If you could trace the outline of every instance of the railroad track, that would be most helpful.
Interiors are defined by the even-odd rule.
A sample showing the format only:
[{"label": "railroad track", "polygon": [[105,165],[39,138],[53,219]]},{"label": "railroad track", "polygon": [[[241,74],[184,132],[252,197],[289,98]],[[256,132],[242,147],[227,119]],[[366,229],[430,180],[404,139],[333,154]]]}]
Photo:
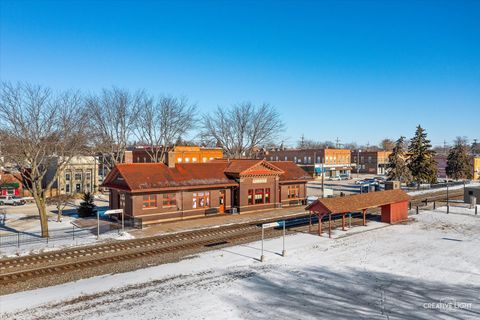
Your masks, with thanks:
[{"label": "railroad track", "polygon": [[[419,205],[423,203],[427,200],[430,202],[437,201],[446,201],[446,192],[438,192],[433,194],[425,195],[420,195],[412,196],[410,201],[412,206]],[[455,189],[450,191],[449,192],[449,199],[452,200],[456,199],[463,198],[463,189]]]},{"label": "railroad track", "polygon": [[[53,276],[82,269],[111,264],[151,256],[160,256],[174,253],[176,254],[184,252],[185,255],[259,240],[261,236],[261,229],[255,225],[250,224],[239,227],[230,226],[227,230],[220,230],[216,232],[199,231],[190,237],[180,234],[171,237],[167,236],[137,240],[148,240],[130,245],[123,243],[121,249],[107,245],[86,247],[78,249],[46,254],[40,254],[19,258],[11,258],[0,261],[0,287],[47,276]],[[265,238],[271,238],[280,236],[284,232],[280,229],[265,229]],[[288,234],[300,232],[308,232],[309,225],[295,226],[287,230]],[[334,219],[332,223],[333,228],[341,227],[341,219]],[[362,218],[352,218],[352,225],[362,224]],[[322,221],[324,233],[329,222]],[[313,224],[312,232],[316,232],[316,224]],[[156,246],[160,237],[162,245]]]},{"label": "railroad track", "polygon": [[[214,228],[138,239],[118,241],[46,253],[42,253],[21,257],[0,259],[0,287],[39,278],[61,274],[84,269],[152,256],[165,256],[173,254],[184,256],[197,252],[259,240],[261,231],[256,222]],[[412,206],[421,203],[427,199],[431,201],[440,201],[446,199],[446,193],[439,192],[432,195],[419,195],[412,197]],[[265,233],[266,238],[281,236],[282,230],[272,229],[267,229]],[[308,231],[308,225],[288,228],[287,233]],[[449,196],[452,198],[462,196],[463,190],[451,190]],[[332,223],[334,228],[341,226],[341,219],[333,219]],[[352,218],[353,225],[361,223],[361,218]],[[305,217],[304,213],[290,217]],[[279,220],[279,218],[261,221],[266,222]]]}]

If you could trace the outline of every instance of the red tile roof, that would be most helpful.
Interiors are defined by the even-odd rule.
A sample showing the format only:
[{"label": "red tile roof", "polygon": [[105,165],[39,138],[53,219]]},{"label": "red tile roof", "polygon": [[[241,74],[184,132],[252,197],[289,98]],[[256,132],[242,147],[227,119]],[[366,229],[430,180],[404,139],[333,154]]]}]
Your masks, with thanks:
[{"label": "red tile roof", "polygon": [[201,164],[187,164],[181,165],[177,164],[176,168],[170,168],[162,163],[135,163],[131,164],[118,164],[107,177],[102,186],[114,188],[118,187],[118,183],[114,182],[118,174],[125,180],[128,190],[135,191],[146,191],[162,189],[182,189],[182,187],[203,186],[234,186],[238,184],[233,180],[228,178],[223,172],[225,168],[224,164],[205,163]]},{"label": "red tile roof", "polygon": [[393,190],[374,192],[349,196],[332,198],[327,198],[319,199],[307,206],[305,209],[311,211],[318,213],[344,213],[357,211],[369,208],[379,207],[388,204],[409,201],[410,199],[409,195],[402,190],[396,189],[398,190]]},{"label": "red tile roof", "polygon": [[[272,174],[280,176],[280,181],[299,181],[308,180],[309,176],[305,171],[291,162],[278,162],[279,166],[264,160],[217,160],[206,163],[199,163],[177,164],[174,168],[170,168],[162,163],[140,163],[118,164],[106,178],[103,187],[125,189],[133,191],[146,191],[162,189],[182,189],[189,188],[193,186],[235,186],[239,184],[233,178],[242,175],[257,175]],[[116,178],[121,175],[122,181]]]},{"label": "red tile roof", "polygon": [[280,176],[280,182],[295,181],[304,181],[313,180],[312,176],[300,167],[291,161],[270,161],[270,163],[281,169],[285,173]]}]

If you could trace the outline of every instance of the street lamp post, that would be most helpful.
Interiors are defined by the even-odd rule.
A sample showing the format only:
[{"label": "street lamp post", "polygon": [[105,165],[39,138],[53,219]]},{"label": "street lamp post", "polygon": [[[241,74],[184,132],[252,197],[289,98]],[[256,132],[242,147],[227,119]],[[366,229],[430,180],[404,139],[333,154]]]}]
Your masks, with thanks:
[{"label": "street lamp post", "polygon": [[97,240],[99,239],[100,229],[99,216],[99,212],[97,209]]},{"label": "street lamp post", "polygon": [[449,212],[449,187],[448,176],[447,178],[447,183],[446,181],[447,191],[447,215]]}]

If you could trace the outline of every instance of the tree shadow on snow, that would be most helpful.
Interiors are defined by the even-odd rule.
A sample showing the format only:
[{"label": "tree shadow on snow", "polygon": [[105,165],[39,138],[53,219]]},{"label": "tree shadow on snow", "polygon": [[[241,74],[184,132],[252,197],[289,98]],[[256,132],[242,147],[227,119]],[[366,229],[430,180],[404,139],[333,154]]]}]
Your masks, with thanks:
[{"label": "tree shadow on snow", "polygon": [[[339,271],[322,268],[306,268],[288,271],[272,269],[268,278],[258,273],[238,284],[244,287],[241,294],[236,297],[228,296],[227,301],[233,301],[241,313],[250,319],[403,319],[480,319],[479,305],[480,285],[454,285],[438,282],[421,280],[408,277],[397,276],[387,273],[366,271],[357,269],[348,269],[344,271]],[[471,308],[455,309],[449,308],[449,303],[471,303]],[[446,303],[443,309],[437,305],[442,302]]]}]

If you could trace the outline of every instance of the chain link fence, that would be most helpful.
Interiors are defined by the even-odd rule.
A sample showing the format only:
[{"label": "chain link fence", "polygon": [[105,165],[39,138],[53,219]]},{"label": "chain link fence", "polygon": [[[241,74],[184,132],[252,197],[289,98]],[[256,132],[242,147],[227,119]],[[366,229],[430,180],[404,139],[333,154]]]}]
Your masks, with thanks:
[{"label": "chain link fence", "polygon": [[[4,234],[0,234],[0,251],[8,249],[19,249],[34,245],[44,245],[45,247],[61,243],[62,245],[75,244],[82,239],[86,240],[80,242],[90,242],[86,239],[90,238],[92,243],[96,240],[98,231],[100,232],[100,236],[115,236],[121,233],[122,228],[121,224],[115,222],[100,220],[101,224],[99,229],[97,228],[97,224],[86,227],[82,227],[72,224],[71,227],[49,230],[49,237],[42,237],[41,231],[30,232],[28,231],[17,231],[4,226],[0,226],[0,232],[4,231]],[[125,230],[127,231],[132,229],[135,227],[132,221],[125,222]]]}]

